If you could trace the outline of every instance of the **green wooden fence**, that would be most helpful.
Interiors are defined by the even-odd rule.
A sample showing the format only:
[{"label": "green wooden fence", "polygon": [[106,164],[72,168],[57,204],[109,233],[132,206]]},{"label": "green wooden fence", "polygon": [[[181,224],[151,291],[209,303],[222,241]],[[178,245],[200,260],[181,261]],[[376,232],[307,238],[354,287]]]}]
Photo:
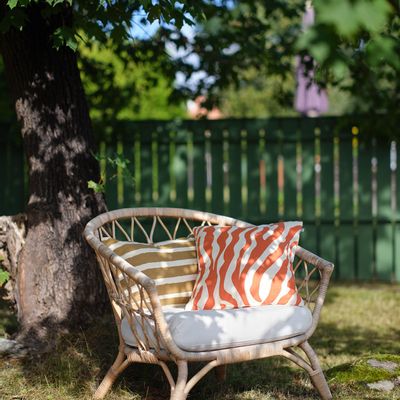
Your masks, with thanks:
[{"label": "green wooden fence", "polygon": [[[142,206],[172,206],[205,210],[240,218],[258,224],[281,220],[303,220],[305,224],[301,245],[336,263],[335,277],[342,279],[400,281],[400,219],[398,202],[400,186],[397,162],[398,146],[396,141],[364,134],[360,124],[337,118],[277,118],[264,120],[165,121],[120,122],[108,131],[99,128],[99,153],[102,157],[120,155],[129,160],[130,177],[125,177],[121,168],[115,173],[105,161],[101,161],[102,172],[107,178],[106,195],[109,209]],[[6,138],[16,134],[2,134],[0,126],[0,156],[3,168],[0,172],[1,191],[0,214],[8,214],[23,210],[26,193],[26,173],[20,144]]]}]

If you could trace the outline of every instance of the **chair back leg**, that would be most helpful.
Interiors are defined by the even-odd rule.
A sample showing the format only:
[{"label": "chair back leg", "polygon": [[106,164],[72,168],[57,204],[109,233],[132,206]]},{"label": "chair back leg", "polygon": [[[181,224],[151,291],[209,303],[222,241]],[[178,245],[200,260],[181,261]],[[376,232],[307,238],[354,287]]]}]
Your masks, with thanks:
[{"label": "chair back leg", "polygon": [[186,390],[185,392],[188,376],[188,363],[185,361],[179,361],[177,362],[178,370],[178,374],[175,386],[171,388],[171,395],[170,400],[186,400],[187,396]]},{"label": "chair back leg", "polygon": [[125,354],[120,351],[116,359],[113,364],[110,368],[100,384],[97,389],[94,395],[94,400],[102,400],[106,395],[117,378],[120,373],[129,365],[129,361],[126,358]]},{"label": "chair back leg", "polygon": [[215,368],[215,372],[216,378],[219,384],[225,382],[226,378],[227,365],[221,365],[216,367]]}]

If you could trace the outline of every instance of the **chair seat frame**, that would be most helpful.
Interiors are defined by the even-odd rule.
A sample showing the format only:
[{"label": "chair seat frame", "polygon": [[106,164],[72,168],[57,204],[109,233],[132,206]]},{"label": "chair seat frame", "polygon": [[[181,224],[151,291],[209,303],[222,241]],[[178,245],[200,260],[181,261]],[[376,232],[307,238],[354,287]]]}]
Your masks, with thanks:
[{"label": "chair seat frame", "polygon": [[[312,312],[312,324],[304,334],[282,340],[247,346],[210,351],[188,352],[178,347],[174,341],[166,321],[154,281],[115,253],[103,243],[103,239],[122,237],[123,240],[135,241],[135,229],[139,230],[148,243],[152,243],[155,231],[160,228],[168,239],[175,239],[178,232],[184,226],[191,234],[193,226],[189,224],[206,225],[223,225],[249,227],[254,225],[243,221],[210,213],[186,209],[170,208],[128,208],[108,212],[100,215],[90,221],[84,231],[84,237],[96,253],[111,302],[119,336],[119,346],[118,355],[94,394],[94,399],[103,399],[118,376],[131,363],[147,363],[159,365],[163,370],[171,387],[171,400],[185,400],[195,384],[211,370],[215,367],[218,379],[225,379],[227,364],[278,356],[285,357],[307,371],[314,386],[323,400],[331,400],[332,396],[316,354],[308,342],[317,327],[334,265],[297,245],[295,254],[297,259],[294,269],[297,278],[301,269],[303,273],[299,280],[298,289],[303,298],[305,304]],[[129,325],[138,344],[136,348],[126,345],[121,332],[121,324],[124,317],[128,319]],[[206,362],[205,366],[189,379],[187,365],[191,362]],[[135,293],[140,293],[140,299],[120,284],[122,278],[137,289]],[[177,365],[177,376],[175,379],[167,364],[170,360]],[[172,234],[164,221],[174,219],[174,228]],[[143,223],[144,218],[150,219],[151,228],[148,233]],[[138,323],[141,327],[142,336],[137,331]],[[152,334],[146,334],[151,329]],[[128,222],[129,229],[125,228]]]}]

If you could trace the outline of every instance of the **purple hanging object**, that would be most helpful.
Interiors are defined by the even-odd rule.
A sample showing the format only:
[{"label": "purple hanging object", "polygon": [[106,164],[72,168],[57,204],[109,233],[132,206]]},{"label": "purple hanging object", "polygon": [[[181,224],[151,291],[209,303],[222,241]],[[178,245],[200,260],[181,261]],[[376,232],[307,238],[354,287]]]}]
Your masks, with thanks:
[{"label": "purple hanging object", "polygon": [[[315,72],[313,68],[306,68],[306,64],[311,63],[315,64],[311,57],[305,57],[302,59],[298,56],[296,59],[296,79],[297,83],[295,99],[295,109],[302,114],[308,116],[317,116],[327,111],[328,109],[328,99],[326,91],[318,86],[314,79]],[[305,13],[303,17],[303,27],[306,28],[310,26],[314,23],[314,11],[313,7],[308,5]]]}]

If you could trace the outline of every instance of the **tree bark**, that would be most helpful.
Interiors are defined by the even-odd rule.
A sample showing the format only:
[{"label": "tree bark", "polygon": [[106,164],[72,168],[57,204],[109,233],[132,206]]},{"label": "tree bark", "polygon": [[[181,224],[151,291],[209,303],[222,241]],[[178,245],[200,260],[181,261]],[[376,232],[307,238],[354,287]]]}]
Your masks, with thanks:
[{"label": "tree bark", "polygon": [[[61,13],[44,18],[42,14],[43,3],[38,2],[27,7],[27,22],[22,30],[12,28],[0,36],[0,51],[4,60],[6,77],[14,99],[17,117],[20,122],[24,146],[29,168],[29,201],[26,209],[27,223],[26,241],[20,257],[16,279],[18,316],[21,326],[20,338],[38,343],[47,341],[50,333],[72,329],[87,324],[96,315],[105,311],[106,296],[94,255],[82,238],[82,232],[87,221],[105,210],[104,197],[94,193],[88,186],[87,181],[99,179],[99,166],[93,155],[95,150],[91,123],[77,64],[76,54],[66,46],[56,50],[53,45],[52,34],[58,27],[72,25],[72,9],[66,5]],[[5,12],[4,2],[0,1],[0,15]]]}]

